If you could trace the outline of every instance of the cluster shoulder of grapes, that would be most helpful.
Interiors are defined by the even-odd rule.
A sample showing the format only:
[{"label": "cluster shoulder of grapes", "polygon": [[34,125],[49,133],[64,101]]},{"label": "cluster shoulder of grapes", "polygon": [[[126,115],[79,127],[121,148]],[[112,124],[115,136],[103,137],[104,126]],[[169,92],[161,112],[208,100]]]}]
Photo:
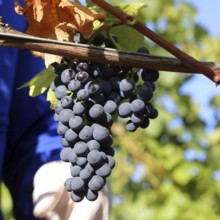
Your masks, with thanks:
[{"label": "cluster shoulder of grapes", "polygon": [[[72,201],[79,202],[85,197],[90,201],[94,201],[98,197],[98,193],[104,186],[106,182],[106,178],[111,174],[111,170],[115,166],[114,155],[114,149],[112,148],[113,140],[111,129],[114,119],[119,117],[126,120],[126,129],[131,132],[135,131],[138,128],[144,128],[148,127],[150,120],[156,118],[158,113],[150,101],[153,96],[155,88],[154,82],[158,80],[159,75],[158,71],[148,69],[138,70],[127,69],[120,66],[114,66],[107,64],[101,64],[89,62],[81,60],[63,58],[62,64],[53,64],[54,72],[58,75],[51,84],[50,88],[54,91],[57,101],[54,110],[54,120],[58,122],[57,132],[61,137],[61,143],[64,147],[60,155],[62,160],[71,164],[70,171],[71,177],[67,179],[64,185],[66,190],[71,192]],[[95,46],[103,44],[109,47],[114,47],[102,34],[93,40]],[[137,52],[144,53],[150,53],[144,48],[140,48]]]}]

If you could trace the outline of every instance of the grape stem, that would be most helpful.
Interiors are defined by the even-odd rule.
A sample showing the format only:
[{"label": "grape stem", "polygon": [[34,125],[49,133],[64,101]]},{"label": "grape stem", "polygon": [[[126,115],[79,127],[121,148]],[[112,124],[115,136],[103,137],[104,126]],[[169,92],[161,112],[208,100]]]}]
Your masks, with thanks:
[{"label": "grape stem", "polygon": [[[94,62],[101,63],[106,63],[130,67],[141,68],[148,68],[156,70],[176,72],[183,72],[187,73],[198,74],[193,69],[183,64],[179,59],[168,57],[136,53],[118,50],[107,48],[96,47],[88,45],[83,44],[60,41],[36,37],[31,36],[20,32],[12,28],[8,25],[1,22],[0,19],[0,46],[14,47],[18,48],[47,53],[58,55],[65,57],[77,58]],[[220,72],[220,62],[204,62],[200,61],[203,65],[210,69],[214,72]],[[210,79],[216,83],[220,82],[213,79]]]},{"label": "grape stem", "polygon": [[220,82],[220,72],[216,72],[212,70],[212,69],[200,62],[194,58],[173,45],[157,34],[153,31],[151,30],[143,24],[137,21],[131,16],[121,11],[117,8],[102,0],[89,0],[93,3],[107,12],[111,14],[117,18],[125,24],[135,29],[169,52],[176,57],[186,66],[196,72],[204,74],[205,76],[209,78],[217,84],[219,84]]}]

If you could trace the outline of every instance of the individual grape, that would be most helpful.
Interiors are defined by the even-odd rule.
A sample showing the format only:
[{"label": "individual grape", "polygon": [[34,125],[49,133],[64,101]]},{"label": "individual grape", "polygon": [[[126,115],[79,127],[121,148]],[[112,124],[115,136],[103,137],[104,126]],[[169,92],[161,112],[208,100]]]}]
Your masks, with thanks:
[{"label": "individual grape", "polygon": [[92,150],[88,153],[87,157],[88,163],[93,166],[95,166],[99,165],[102,161],[102,156],[100,152],[101,151],[96,150]]},{"label": "individual grape", "polygon": [[86,198],[90,201],[95,201],[98,197],[98,192],[96,191],[94,191],[90,189],[88,189],[86,193]]},{"label": "individual grape", "polygon": [[71,148],[67,147],[65,148],[63,148],[60,153],[60,157],[62,161],[67,162],[69,162],[69,155],[71,154],[72,150]]},{"label": "individual grape", "polygon": [[95,150],[100,150],[100,143],[95,140],[91,140],[87,142],[87,145],[90,151]]},{"label": "individual grape", "polygon": [[139,53],[149,54],[150,52],[147,48],[143,47],[141,47],[136,51]]},{"label": "individual grape", "polygon": [[89,111],[89,116],[94,119],[96,120],[102,117],[104,113],[104,109],[103,106],[100,105],[100,104],[96,104],[92,106]]},{"label": "individual grape", "polygon": [[71,69],[65,69],[61,74],[61,79],[62,83],[67,84],[69,83],[72,78],[73,80],[75,76],[75,72]]},{"label": "individual grape", "polygon": [[62,138],[61,141],[61,145],[64,147],[71,147],[69,142],[64,138]]},{"label": "individual grape", "polygon": [[72,129],[68,129],[65,133],[65,135],[64,136],[67,141],[73,143],[74,142],[75,143],[78,139],[78,134],[74,131]]},{"label": "individual grape", "polygon": [[135,123],[135,126],[138,126],[143,123],[144,119],[144,115],[143,114],[139,114],[139,115],[133,113],[131,117],[131,120],[134,125]]},{"label": "individual grape", "polygon": [[88,187],[93,191],[97,191],[101,190],[104,186],[105,185],[105,181],[101,176],[95,175],[94,175],[88,183]]},{"label": "individual grape", "polygon": [[108,95],[108,100],[111,100],[118,104],[121,100],[121,97],[119,93],[117,92],[111,92],[109,96]]},{"label": "individual grape", "polygon": [[70,178],[72,179],[70,185],[71,183],[71,189],[74,191],[79,191],[83,189],[85,182],[79,177],[72,177],[74,178]]},{"label": "individual grape", "polygon": [[117,109],[117,104],[113,101],[112,100],[108,100],[105,104],[104,107],[104,111],[112,115],[115,113],[116,113]]},{"label": "individual grape", "polygon": [[102,149],[108,148],[112,146],[113,142],[113,138],[112,135],[109,135],[106,139],[105,141],[101,142]]},{"label": "individual grape", "polygon": [[59,100],[64,96],[67,94],[67,89],[65,85],[60,85],[58,86],[57,86],[54,92],[56,98]]},{"label": "individual grape", "polygon": [[101,65],[99,64],[95,65],[97,64],[93,65],[92,70],[90,72],[90,76],[93,78],[97,78],[102,76],[102,74]]},{"label": "individual grape", "polygon": [[152,90],[153,91],[155,91],[156,87],[154,83],[149,81],[145,81],[143,85],[144,86],[150,87]]},{"label": "individual grape", "polygon": [[84,170],[83,168],[80,172],[80,176],[82,180],[87,181],[88,181],[92,178],[93,174],[93,169],[88,169],[86,165],[84,168]]},{"label": "individual grape", "polygon": [[85,167],[85,166],[87,163],[87,158],[82,156],[83,157],[77,157],[76,161],[77,162],[75,163],[81,167]]},{"label": "individual grape", "polygon": [[65,133],[69,128],[69,127],[61,123],[59,123],[57,129],[57,133],[60,135],[64,135]]},{"label": "individual grape", "polygon": [[157,118],[158,116],[158,112],[153,106],[151,103],[147,103],[146,105],[146,109],[145,112],[148,118],[153,119]]},{"label": "individual grape", "polygon": [[[53,88],[59,87],[58,86],[63,84],[61,80],[60,76],[57,76],[54,80],[54,86],[53,84],[54,87]],[[55,92],[55,89],[54,90]]]},{"label": "individual grape", "polygon": [[59,101],[55,104],[54,111],[55,113],[59,114],[60,112],[63,108],[61,104],[61,101]]},{"label": "individual grape", "polygon": [[99,168],[95,171],[96,175],[100,176],[104,178],[108,177],[111,173],[111,168],[109,164],[106,163],[104,164]]},{"label": "individual grape", "polygon": [[100,127],[95,127],[94,131],[93,132],[93,138],[99,142],[103,142],[103,141],[107,140],[108,136],[109,138],[110,133],[108,129],[102,126],[98,126]]},{"label": "individual grape", "polygon": [[92,137],[92,130],[90,126],[84,126],[80,132],[79,133],[79,138],[83,141],[89,141]]},{"label": "individual grape", "polygon": [[138,99],[136,99],[133,101],[132,102],[130,106],[131,110],[135,113],[139,114],[145,111],[145,104],[142,100]]},{"label": "individual grape", "polygon": [[86,61],[82,61],[78,63],[76,67],[76,70],[80,72],[84,72],[85,70],[85,72],[89,71],[89,63],[85,62]]},{"label": "individual grape", "polygon": [[71,186],[72,182],[72,178],[70,178],[66,179],[66,181],[64,182],[64,186],[65,190],[70,192],[71,190],[72,192],[72,187]]},{"label": "individual grape", "polygon": [[61,63],[62,64],[55,65],[55,72],[57,75],[61,75],[61,74],[64,70],[68,68],[67,64]]},{"label": "individual grape", "polygon": [[89,94],[86,89],[80,89],[77,93],[77,97],[79,100],[83,100],[83,101],[89,98]]},{"label": "individual grape", "polygon": [[127,118],[127,117],[131,116],[132,113],[131,108],[131,104],[127,102],[123,102],[125,103],[121,103],[118,108],[118,112],[119,116],[123,118]]},{"label": "individual grape", "polygon": [[89,78],[89,74],[88,73],[84,71],[81,71],[76,74],[76,79],[82,83],[80,84],[86,84],[88,82]]},{"label": "individual grape", "polygon": [[55,91],[56,88],[55,81],[52,81],[50,85],[50,89],[53,91]]},{"label": "individual grape", "polygon": [[107,81],[103,81],[100,86],[100,89],[102,93],[106,96],[110,95],[111,91],[112,93],[112,88],[111,83]]},{"label": "individual grape", "polygon": [[82,86],[80,81],[75,79],[72,79],[68,84],[67,88],[68,86],[68,90],[70,90],[72,92],[76,92],[80,90]]},{"label": "individual grape", "polygon": [[109,127],[108,128],[112,126],[113,122],[113,120],[112,115],[106,112],[104,112],[104,114],[100,117],[102,118],[98,119],[98,123],[103,126],[105,127]]},{"label": "individual grape", "polygon": [[126,124],[126,129],[130,132],[134,132],[137,128],[137,127],[130,119]]},{"label": "individual grape", "polygon": [[73,165],[72,167],[71,165],[70,172],[70,173],[72,177],[76,177],[79,176],[80,172],[82,169],[83,168],[78,165]]},{"label": "individual grape", "polygon": [[80,102],[76,102],[73,107],[73,111],[75,115],[81,115],[85,113],[85,109],[84,105]]},{"label": "individual grape", "polygon": [[147,81],[154,82],[158,80],[159,78],[159,72],[157,70],[153,70],[145,69],[141,72],[141,76],[143,80],[143,81]]},{"label": "individual grape", "polygon": [[69,120],[69,124],[70,128],[74,131],[79,131],[83,126],[83,121],[82,117],[78,116],[72,116]]},{"label": "individual grape", "polygon": [[147,128],[149,126],[150,122],[148,117],[146,116],[144,116],[144,120],[143,121],[139,126],[141,128]]},{"label": "individual grape", "polygon": [[145,103],[149,101],[153,96],[153,90],[151,88],[144,85],[140,87],[139,87],[137,91],[137,97],[143,101]]},{"label": "individual grape", "polygon": [[73,99],[69,96],[63,96],[60,101],[61,103],[61,107],[64,108],[72,108],[73,104],[74,104]]},{"label": "individual grape", "polygon": [[72,110],[68,109],[64,109],[60,111],[59,116],[59,122],[60,120],[63,124],[67,125],[68,124],[71,117],[74,116],[74,112]]},{"label": "individual grape", "polygon": [[73,164],[74,164],[77,162],[77,158],[78,159],[76,154],[73,150],[72,148],[71,151],[68,157],[69,162]]},{"label": "individual grape", "polygon": [[87,144],[86,143],[82,141],[78,141],[74,146],[74,152],[79,156],[85,155],[88,151],[89,150]]},{"label": "individual grape", "polygon": [[125,92],[123,93],[128,93],[132,92],[135,87],[135,81],[132,79],[126,79],[128,78],[124,79],[121,81],[119,86],[121,91]]},{"label": "individual grape", "polygon": [[92,42],[92,44],[96,46],[100,46],[105,42],[105,38],[104,34],[100,33],[98,33],[95,37]]},{"label": "individual grape", "polygon": [[84,191],[74,192],[76,191],[73,192],[72,190],[71,195],[71,199],[75,202],[80,202],[84,199],[85,193]]},{"label": "individual grape", "polygon": [[114,76],[113,76],[108,80],[111,85],[113,91],[118,92],[120,89],[120,79],[118,77]]},{"label": "individual grape", "polygon": [[106,98],[102,93],[100,94],[99,94],[95,96],[95,101],[94,99],[95,103],[97,103],[103,105],[106,103]]},{"label": "individual grape", "polygon": [[100,89],[100,85],[92,81],[89,81],[85,86],[85,88],[90,95],[94,95],[99,93]]},{"label": "individual grape", "polygon": [[112,170],[115,166],[115,161],[113,157],[114,156],[107,155],[107,161],[111,168]]},{"label": "individual grape", "polygon": [[54,121],[59,122],[60,118],[59,120],[59,114],[55,113],[54,116]]}]

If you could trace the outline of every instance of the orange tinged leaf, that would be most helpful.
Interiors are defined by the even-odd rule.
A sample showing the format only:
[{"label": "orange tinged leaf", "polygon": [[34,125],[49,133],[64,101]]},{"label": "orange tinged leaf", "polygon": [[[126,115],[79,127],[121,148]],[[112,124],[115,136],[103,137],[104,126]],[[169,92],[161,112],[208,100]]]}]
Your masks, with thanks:
[{"label": "orange tinged leaf", "polygon": [[21,6],[17,0],[15,3],[15,11],[19,14],[23,14],[26,18],[28,22],[27,34],[39,37],[61,40],[66,41],[72,41],[74,35],[79,31],[85,39],[88,39],[91,34],[93,30],[93,23],[96,19],[101,21],[105,19],[105,15],[90,10],[82,5],[78,1],[72,2],[68,0],[24,0],[25,4],[25,8]]}]

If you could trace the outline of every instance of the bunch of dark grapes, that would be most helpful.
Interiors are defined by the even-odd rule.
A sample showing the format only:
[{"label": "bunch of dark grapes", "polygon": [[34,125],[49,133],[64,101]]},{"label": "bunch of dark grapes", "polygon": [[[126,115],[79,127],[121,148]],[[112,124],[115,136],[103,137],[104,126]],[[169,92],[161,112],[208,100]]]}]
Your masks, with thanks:
[{"label": "bunch of dark grapes", "polygon": [[[71,192],[71,197],[73,201],[77,202],[81,201],[84,197],[91,201],[97,200],[98,192],[103,188],[106,183],[106,179],[111,173],[112,168],[115,166],[114,155],[114,149],[112,148],[113,140],[111,129],[114,120],[118,116],[121,118],[127,118],[126,127],[127,131],[135,131],[138,127],[145,128],[149,125],[149,120],[157,117],[158,113],[150,102],[155,88],[154,82],[158,79],[159,75],[158,71],[144,69],[135,72],[131,69],[107,64],[99,64],[75,59],[75,60],[64,58],[61,64],[53,64],[54,70],[57,76],[50,86],[58,100],[54,109],[55,113],[54,118],[58,123],[57,131],[61,138],[61,143],[64,147],[60,156],[62,160],[71,164],[70,171],[71,177],[67,179],[64,185],[66,190]],[[113,47],[105,37],[97,38],[93,41],[96,46],[104,43],[109,47]],[[149,53],[146,49],[140,48],[138,52],[143,53]]]}]

